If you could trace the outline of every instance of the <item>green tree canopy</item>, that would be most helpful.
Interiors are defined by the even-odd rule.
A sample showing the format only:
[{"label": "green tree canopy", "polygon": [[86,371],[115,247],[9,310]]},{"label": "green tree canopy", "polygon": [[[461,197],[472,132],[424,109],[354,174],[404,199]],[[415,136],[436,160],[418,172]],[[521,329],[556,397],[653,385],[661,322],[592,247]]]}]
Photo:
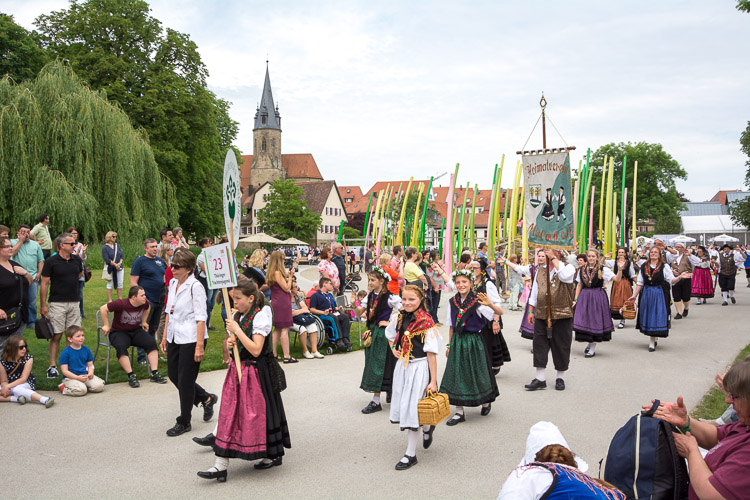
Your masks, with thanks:
[{"label": "green tree canopy", "polygon": [[[729,207],[729,213],[734,223],[750,229],[750,196],[742,200],[737,200],[731,203]],[[745,164],[747,168],[744,183],[750,189],[750,121],[740,137],[741,151],[749,157]]]},{"label": "green tree canopy", "polygon": [[313,239],[322,221],[321,216],[311,211],[303,197],[303,190],[291,180],[277,180],[271,187],[266,206],[258,212],[257,217],[259,226],[263,232],[281,239],[286,239],[292,237],[305,241],[309,241]]},{"label": "green tree canopy", "polygon": [[51,54],[68,62],[80,78],[95,90],[105,90],[108,99],[119,104],[136,126],[143,127],[147,134],[158,167],[176,186],[180,225],[189,233],[200,235],[223,233],[221,186],[224,154],[237,135],[237,124],[228,115],[229,103],[216,97],[206,86],[207,70],[200,57],[196,44],[186,35],[162,26],[160,21],[151,16],[148,4],[142,0],[71,0],[70,8],[40,16],[35,21],[41,43]]},{"label": "green tree canopy", "polygon": [[108,102],[104,94],[91,91],[74,75],[72,70],[58,61],[44,67],[35,80],[15,85],[7,76],[0,81],[0,177],[6,181],[0,184],[0,219],[15,226],[21,223],[34,223],[41,212],[45,212],[61,224],[75,226],[89,239],[112,230],[118,231],[126,240],[141,239],[157,233],[162,226],[176,223],[177,217],[174,186],[159,172],[144,133],[134,130],[128,117],[122,110]]},{"label": "green tree canopy", "polygon": [[18,83],[34,78],[47,61],[47,56],[41,47],[28,31],[14,22],[13,17],[0,12],[0,75],[7,75],[14,81]]},{"label": "green tree canopy", "polygon": [[[612,143],[602,146],[593,153],[590,160],[593,175],[591,185],[596,187],[594,224],[598,226],[598,218],[603,164],[605,154],[607,158],[607,168],[609,168],[609,158],[614,158],[613,186],[616,191],[620,192],[622,183],[623,161],[627,155],[626,180],[626,187],[628,187],[628,227],[632,227],[632,204],[634,165],[638,161],[637,212],[637,219],[652,218],[663,224],[662,230],[673,229],[676,220],[676,230],[671,232],[679,232],[679,219],[678,212],[683,206],[675,183],[677,179],[687,180],[687,174],[677,161],[658,144],[622,142],[618,144]],[[620,201],[619,194],[617,212],[620,218]]]}]

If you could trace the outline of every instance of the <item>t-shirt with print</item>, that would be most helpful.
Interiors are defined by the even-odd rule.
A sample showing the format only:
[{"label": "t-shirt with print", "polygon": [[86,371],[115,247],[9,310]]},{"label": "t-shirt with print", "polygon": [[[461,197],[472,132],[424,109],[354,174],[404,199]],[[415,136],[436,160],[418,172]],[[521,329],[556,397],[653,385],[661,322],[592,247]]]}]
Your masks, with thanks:
[{"label": "t-shirt with print", "polygon": [[60,355],[59,361],[60,365],[68,365],[68,371],[69,371],[76,375],[88,375],[88,370],[87,363],[94,360],[92,352],[88,347],[84,346],[77,350],[70,346],[69,346],[64,349]]},{"label": "t-shirt with print", "polygon": [[131,276],[139,276],[138,285],[144,288],[147,298],[151,302],[158,302],[160,298],[162,287],[165,287],[164,276],[167,267],[165,261],[159,257],[151,258],[144,255],[137,258],[134,262],[131,269]]},{"label": "t-shirt with print", "polygon": [[58,253],[46,259],[42,271],[42,276],[50,278],[50,283],[49,302],[78,302],[78,286],[79,276],[83,268],[83,263],[79,256],[71,254],[70,258],[66,260]]},{"label": "t-shirt with print", "polygon": [[140,306],[133,306],[129,299],[120,299],[108,303],[106,308],[110,311],[115,313],[112,323],[111,331],[134,331],[140,329],[145,311],[149,308],[148,302]]}]

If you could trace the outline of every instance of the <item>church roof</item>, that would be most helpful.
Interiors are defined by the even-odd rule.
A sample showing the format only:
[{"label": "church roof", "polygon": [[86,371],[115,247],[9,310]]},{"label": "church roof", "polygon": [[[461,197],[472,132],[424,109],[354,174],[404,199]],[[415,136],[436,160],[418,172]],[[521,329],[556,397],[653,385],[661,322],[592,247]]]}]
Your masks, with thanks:
[{"label": "church roof", "polygon": [[280,130],[280,117],[277,106],[275,107],[272,93],[268,68],[267,66],[261,101],[256,111],[254,129],[252,130],[263,129],[273,129]]},{"label": "church roof", "polygon": [[[281,154],[282,167],[286,170],[288,179],[323,180],[323,178],[311,153],[304,154]],[[243,162],[240,167],[241,171],[241,186],[243,194],[243,205],[247,206],[248,199],[247,194],[248,188],[251,184],[251,167],[253,163],[254,155],[241,155]]]}]

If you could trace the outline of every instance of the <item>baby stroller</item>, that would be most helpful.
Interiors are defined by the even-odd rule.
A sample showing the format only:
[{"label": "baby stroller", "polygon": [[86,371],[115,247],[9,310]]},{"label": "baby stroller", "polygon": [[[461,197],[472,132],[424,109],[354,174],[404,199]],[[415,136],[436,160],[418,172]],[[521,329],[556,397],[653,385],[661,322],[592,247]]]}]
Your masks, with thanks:
[{"label": "baby stroller", "polygon": [[351,273],[346,275],[344,282],[343,291],[348,291],[346,290],[357,292],[359,291],[359,286],[354,282],[361,281],[361,277],[359,273]]}]

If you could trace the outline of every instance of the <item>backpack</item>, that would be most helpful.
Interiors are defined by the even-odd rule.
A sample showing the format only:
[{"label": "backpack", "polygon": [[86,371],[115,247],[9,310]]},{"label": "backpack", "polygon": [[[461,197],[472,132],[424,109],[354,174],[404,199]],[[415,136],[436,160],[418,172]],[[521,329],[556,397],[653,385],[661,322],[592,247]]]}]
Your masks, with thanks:
[{"label": "backpack", "polygon": [[626,424],[617,431],[610,443],[603,472],[603,479],[620,489],[629,499],[670,500],[680,500],[688,498],[689,478],[685,459],[679,456],[676,449],[672,432],[677,430],[673,425],[652,416],[660,404],[660,400],[656,400],[649,410],[630,418]]}]

